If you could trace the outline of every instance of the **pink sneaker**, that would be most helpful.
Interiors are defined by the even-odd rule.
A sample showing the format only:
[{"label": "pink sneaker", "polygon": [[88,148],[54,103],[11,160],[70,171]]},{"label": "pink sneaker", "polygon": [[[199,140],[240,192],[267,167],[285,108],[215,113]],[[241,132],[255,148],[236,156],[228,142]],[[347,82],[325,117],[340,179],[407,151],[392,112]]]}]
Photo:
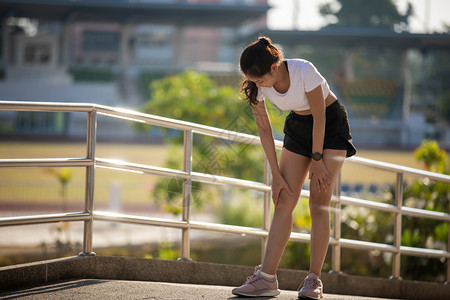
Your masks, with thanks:
[{"label": "pink sneaker", "polygon": [[298,297],[301,299],[313,299],[318,300],[322,298],[323,298],[323,286],[321,281],[316,274],[312,273],[310,273],[304,280],[300,286],[299,289]]},{"label": "pink sneaker", "polygon": [[275,278],[271,280],[266,278],[262,275],[260,273],[259,267],[256,267],[253,275],[249,277],[245,283],[241,286],[232,290],[233,295],[237,295],[251,297],[255,297],[262,296],[260,297],[269,296],[276,296],[280,294],[280,292],[278,289],[278,282],[275,274]]}]

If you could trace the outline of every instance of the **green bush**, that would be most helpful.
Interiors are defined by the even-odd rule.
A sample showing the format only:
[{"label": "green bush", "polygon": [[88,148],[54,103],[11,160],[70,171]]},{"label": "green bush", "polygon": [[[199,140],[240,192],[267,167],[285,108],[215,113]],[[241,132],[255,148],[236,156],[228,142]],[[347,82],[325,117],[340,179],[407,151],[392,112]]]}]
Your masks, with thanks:
[{"label": "green bush", "polygon": [[73,76],[74,81],[83,81],[104,82],[109,82],[114,80],[114,74],[111,69],[105,68],[80,67],[74,67],[69,69],[69,73]]}]

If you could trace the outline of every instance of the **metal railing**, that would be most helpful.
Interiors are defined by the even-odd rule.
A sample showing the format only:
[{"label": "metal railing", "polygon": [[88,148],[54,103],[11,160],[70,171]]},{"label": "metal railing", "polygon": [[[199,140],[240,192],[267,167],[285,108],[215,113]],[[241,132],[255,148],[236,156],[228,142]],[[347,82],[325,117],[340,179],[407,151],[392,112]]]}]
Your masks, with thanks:
[{"label": "metal railing", "polygon": [[[259,137],[250,135],[128,110],[93,104],[77,103],[63,103],[0,101],[0,110],[17,111],[68,112],[87,112],[87,126],[86,157],[78,158],[34,159],[0,159],[0,168],[78,167],[86,167],[85,188],[85,211],[79,212],[11,217],[0,217],[0,226],[10,226],[67,221],[84,221],[83,250],[79,255],[95,255],[92,245],[94,220],[108,221],[177,228],[182,230],[181,249],[181,259],[190,259],[190,230],[203,230],[261,237],[263,245],[263,254],[270,224],[271,191],[270,182],[271,175],[267,160],[265,160],[264,179],[263,183],[192,171],[193,141],[193,134],[200,134],[247,144],[260,145]],[[400,258],[402,254],[423,257],[445,258],[447,262],[447,282],[450,282],[450,235],[447,251],[423,248],[401,246],[402,226],[402,215],[437,220],[450,223],[450,213],[437,212],[403,206],[403,175],[427,178],[450,184],[450,176],[357,157],[350,157],[345,162],[396,173],[396,188],[394,205],[349,197],[341,195],[340,179],[332,198],[333,230],[330,240],[332,256],[332,272],[340,272],[341,248],[349,248],[365,250],[376,250],[393,253],[392,278],[400,278]],[[138,171],[143,173],[183,180],[183,193],[182,219],[178,220],[94,211],[95,167],[105,167],[128,171]],[[178,170],[100,158],[96,156],[97,115],[103,115],[184,131],[184,159],[183,170]],[[191,219],[190,213],[191,205],[191,185],[193,181],[214,184],[225,184],[236,187],[261,191],[264,195],[264,211],[262,228],[256,228],[196,221]],[[367,208],[394,214],[395,218],[393,237],[393,244],[386,244],[341,238],[341,205],[348,205]],[[292,232],[290,239],[294,241],[309,242],[310,234]],[[282,148],[282,141],[274,141],[278,150]],[[302,190],[302,197],[309,197],[309,191]]]}]

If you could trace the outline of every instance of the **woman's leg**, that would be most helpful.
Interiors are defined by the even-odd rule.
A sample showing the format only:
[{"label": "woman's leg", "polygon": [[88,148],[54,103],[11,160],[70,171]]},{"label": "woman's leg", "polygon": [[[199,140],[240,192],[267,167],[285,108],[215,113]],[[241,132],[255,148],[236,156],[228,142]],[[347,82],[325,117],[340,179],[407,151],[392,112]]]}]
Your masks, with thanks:
[{"label": "woman's leg", "polygon": [[310,162],[310,158],[291,152],[283,147],[281,154],[279,165],[281,173],[294,195],[290,195],[284,190],[281,191],[277,206],[275,208],[271,226],[269,232],[265,255],[262,266],[262,271],[268,274],[275,274],[292,230],[293,220],[293,211],[298,201],[302,187],[309,169]]},{"label": "woman's leg", "polygon": [[323,155],[323,161],[327,169],[333,176],[333,182],[326,192],[319,192],[317,187],[315,184],[311,184],[310,189],[310,197],[309,202],[311,218],[311,223],[310,262],[310,272],[315,274],[320,277],[322,268],[328,248],[330,235],[329,212],[329,205],[331,200],[332,192],[336,183],[341,168],[345,158],[346,152],[345,150],[341,150],[325,149]]}]

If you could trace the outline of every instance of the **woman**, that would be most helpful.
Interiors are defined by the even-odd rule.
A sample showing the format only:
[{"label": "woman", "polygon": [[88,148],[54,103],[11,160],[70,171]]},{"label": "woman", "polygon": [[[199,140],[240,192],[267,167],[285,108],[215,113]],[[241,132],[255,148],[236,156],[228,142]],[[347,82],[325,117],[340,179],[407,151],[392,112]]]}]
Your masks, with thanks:
[{"label": "woman", "polygon": [[[272,197],[275,208],[262,265],[256,269],[253,275],[240,287],[233,289],[232,294],[246,296],[275,296],[279,294],[276,271],[291,233],[293,220],[293,211],[299,198],[302,186],[309,171],[310,189],[309,205],[311,217],[310,265],[309,274],[303,282],[299,291],[299,298],[320,299],[324,291],[320,277],[328,246],[330,233],[329,218],[329,204],[331,200],[332,191],[345,158],[354,155],[356,151],[352,143],[346,110],[330,89],[327,82],[311,63],[302,59],[292,59],[284,60],[281,51],[274,46],[268,37],[260,37],[257,41],[247,46],[240,57],[240,67],[244,77],[241,89],[252,108],[263,148],[271,168],[272,176]],[[277,161],[272,130],[264,102],[265,97],[280,109],[291,111],[285,120],[284,131],[285,135],[279,163]]]}]

